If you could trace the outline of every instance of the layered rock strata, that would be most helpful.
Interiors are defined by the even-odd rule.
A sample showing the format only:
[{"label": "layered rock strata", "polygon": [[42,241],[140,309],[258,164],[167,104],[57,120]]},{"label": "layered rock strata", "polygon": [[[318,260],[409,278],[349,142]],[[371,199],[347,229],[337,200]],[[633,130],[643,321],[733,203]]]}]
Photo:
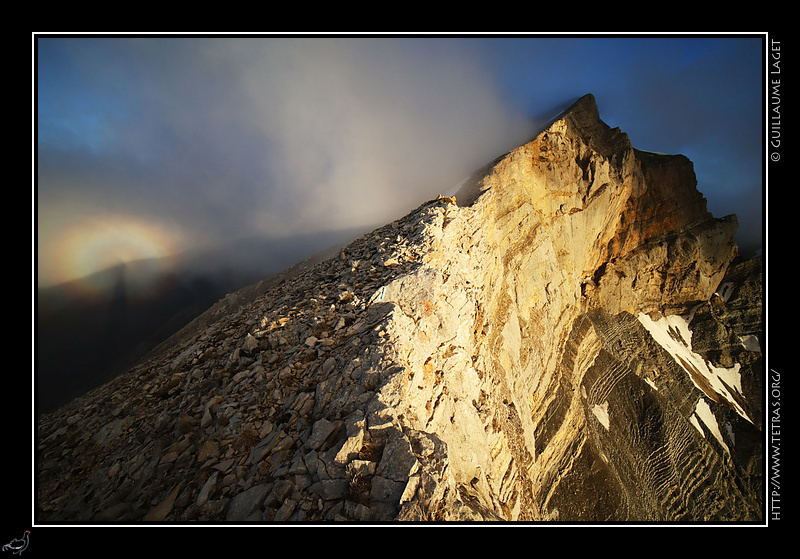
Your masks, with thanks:
[{"label": "layered rock strata", "polygon": [[760,261],[737,259],[734,217],[718,219],[708,214],[689,159],[634,150],[625,134],[601,122],[593,98],[586,95],[530,142],[504,155],[473,177],[453,199],[439,198],[343,248],[336,256],[288,275],[236,308],[223,301],[152,359],[38,422],[37,514],[40,521],[270,521],[704,521],[761,520],[762,338]]}]

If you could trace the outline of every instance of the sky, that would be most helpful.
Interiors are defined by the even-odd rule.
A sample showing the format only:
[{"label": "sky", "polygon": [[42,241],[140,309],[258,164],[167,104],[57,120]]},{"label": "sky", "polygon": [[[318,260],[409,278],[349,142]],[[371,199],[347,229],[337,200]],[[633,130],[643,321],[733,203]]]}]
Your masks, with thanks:
[{"label": "sky", "polygon": [[32,41],[35,144],[33,199],[35,209],[34,262],[39,287],[79,277],[121,262],[154,257],[164,262],[188,250],[218,247],[255,237],[288,238],[296,235],[384,225],[452,186],[495,157],[531,138],[544,119],[585,93],[594,94],[602,120],[627,132],[635,148],[666,153],[682,153],[693,161],[700,189],[716,217],[736,212],[740,223],[739,244],[760,244],[763,207],[763,36],[532,36],[458,35],[402,37],[340,36],[34,36]]}]

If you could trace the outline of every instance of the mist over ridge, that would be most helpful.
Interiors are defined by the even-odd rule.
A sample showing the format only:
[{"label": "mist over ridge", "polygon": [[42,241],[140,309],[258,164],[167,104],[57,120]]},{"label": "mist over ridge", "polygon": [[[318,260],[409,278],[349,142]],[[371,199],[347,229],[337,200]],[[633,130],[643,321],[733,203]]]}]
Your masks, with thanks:
[{"label": "mist over ridge", "polygon": [[253,236],[281,237],[382,223],[407,212],[436,185],[454,184],[477,165],[521,141],[530,131],[521,116],[506,107],[482,59],[465,45],[397,39],[369,42],[353,39],[116,39],[40,39],[40,57],[58,56],[64,74],[72,67],[86,81],[72,80],[64,95],[77,98],[87,92],[113,101],[94,105],[90,127],[79,114],[57,113],[60,118],[46,118],[52,109],[46,79],[40,81],[38,198],[39,276],[50,273],[50,247],[59,248],[57,239],[90,213],[118,212],[142,216],[163,227],[179,250],[218,246],[235,239]]}]

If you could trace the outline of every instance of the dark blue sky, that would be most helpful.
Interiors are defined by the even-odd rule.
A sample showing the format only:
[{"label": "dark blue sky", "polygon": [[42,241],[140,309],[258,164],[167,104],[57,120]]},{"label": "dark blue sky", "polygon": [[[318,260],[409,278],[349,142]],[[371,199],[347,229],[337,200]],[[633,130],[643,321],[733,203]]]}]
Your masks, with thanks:
[{"label": "dark blue sky", "polygon": [[715,215],[739,214],[742,244],[760,243],[762,206],[763,58],[761,35],[741,37],[583,37],[249,38],[40,38],[36,39],[37,131],[37,247],[40,283],[77,276],[121,260],[164,255],[254,235],[286,235],[386,223],[464,178],[469,171],[530,137],[533,117],[546,115],[587,92],[595,94],[602,120],[628,133],[635,148],[687,155],[694,163],[699,185]]}]

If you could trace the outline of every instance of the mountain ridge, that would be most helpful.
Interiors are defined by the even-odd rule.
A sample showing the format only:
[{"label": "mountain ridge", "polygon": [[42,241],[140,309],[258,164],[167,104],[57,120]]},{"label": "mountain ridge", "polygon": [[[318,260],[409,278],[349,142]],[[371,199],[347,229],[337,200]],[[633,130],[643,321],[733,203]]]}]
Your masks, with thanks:
[{"label": "mountain ridge", "polygon": [[626,134],[601,122],[593,96],[581,97],[529,142],[492,161],[451,198],[440,197],[342,247],[337,254],[291,273],[242,306],[228,307],[217,318],[121,377],[39,420],[37,518],[43,522],[389,522],[394,521],[757,522],[763,519],[761,300],[761,263],[737,257],[735,218],[714,218],[707,210],[688,158],[635,151]]},{"label": "mountain ridge", "polygon": [[36,376],[38,413],[51,412],[68,401],[107,381],[144,358],[225,296],[283,273],[300,255],[310,259],[331,240],[346,242],[364,231],[360,228],[277,240],[255,238],[246,239],[233,247],[229,246],[185,254],[168,259],[148,259],[126,263],[77,279],[36,289]]}]

